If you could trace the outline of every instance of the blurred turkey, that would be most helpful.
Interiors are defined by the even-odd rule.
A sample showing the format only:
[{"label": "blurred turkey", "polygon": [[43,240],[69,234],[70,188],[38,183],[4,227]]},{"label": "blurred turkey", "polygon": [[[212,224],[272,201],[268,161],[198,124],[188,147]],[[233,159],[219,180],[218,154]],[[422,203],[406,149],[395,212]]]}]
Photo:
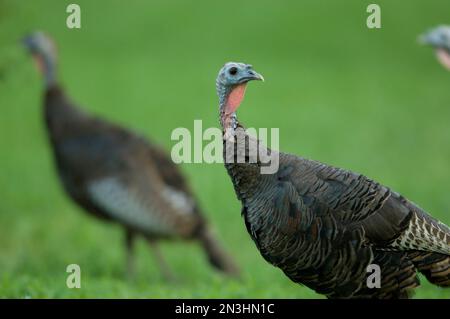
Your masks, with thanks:
[{"label": "blurred turkey", "polygon": [[[220,121],[223,129],[225,166],[232,181],[238,198],[242,203],[242,213],[247,229],[263,257],[270,263],[279,268],[291,279],[331,298],[407,298],[412,289],[419,285],[417,271],[421,272],[433,284],[444,287],[450,286],[450,228],[432,217],[415,204],[395,192],[359,174],[293,155],[270,150],[259,141],[247,133],[237,119],[236,111],[243,99],[247,82],[253,80],[262,80],[262,76],[255,72],[250,65],[229,62],[220,70],[216,83],[219,100]],[[371,264],[379,265],[381,272],[381,288],[369,288],[368,283],[377,283],[367,276],[373,274]],[[267,159],[263,154],[270,154],[270,165],[278,161],[279,167],[273,172],[264,175],[262,168],[268,169]]]},{"label": "blurred turkey", "polygon": [[436,50],[436,55],[439,61],[446,69],[450,70],[450,26],[444,25],[437,27],[420,36],[419,41],[424,44],[432,46]]},{"label": "blurred turkey", "polygon": [[128,272],[133,273],[132,249],[135,236],[140,235],[149,241],[158,263],[164,275],[170,279],[171,275],[156,245],[159,239],[193,239],[201,243],[211,264],[219,270],[234,276],[239,272],[230,257],[225,254],[212,233],[185,179],[175,165],[162,149],[139,136],[116,125],[89,115],[71,102],[57,82],[56,71],[56,53],[54,45],[50,38],[43,33],[37,32],[25,37],[24,43],[34,58],[42,72],[45,80],[44,107],[44,116],[59,176],[66,191],[75,202],[87,211],[103,219],[115,221],[122,225],[126,233],[126,240]]}]

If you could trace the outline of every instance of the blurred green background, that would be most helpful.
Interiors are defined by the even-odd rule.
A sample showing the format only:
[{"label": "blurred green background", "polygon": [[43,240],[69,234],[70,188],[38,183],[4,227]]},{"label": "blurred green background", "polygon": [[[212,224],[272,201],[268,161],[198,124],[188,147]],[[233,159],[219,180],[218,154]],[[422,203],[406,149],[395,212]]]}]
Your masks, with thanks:
[{"label": "blurred green background", "polygon": [[[382,29],[370,31],[366,26],[366,7],[372,0],[230,1],[75,1],[81,8],[82,29],[73,31],[66,28],[66,6],[74,1],[0,1],[0,297],[34,298],[49,297],[242,298],[318,298],[314,292],[291,282],[277,269],[267,264],[258,253],[245,228],[231,183],[222,164],[186,164],[182,166],[220,238],[237,259],[244,273],[242,281],[228,280],[210,269],[198,245],[182,243],[163,243],[162,250],[179,279],[178,283],[168,283],[163,280],[144,241],[139,241],[137,259],[138,272],[135,280],[125,280],[123,236],[120,226],[100,222],[84,213],[67,199],[58,182],[50,154],[42,116],[43,83],[30,58],[19,44],[19,39],[27,32],[37,29],[46,31],[54,37],[60,51],[60,81],[73,100],[90,111],[142,133],[169,149],[175,143],[170,141],[171,130],[177,127],[193,128],[193,119],[202,119],[204,127],[218,126],[218,109],[214,81],[219,68],[227,61],[241,61],[252,64],[266,79],[266,83],[250,83],[245,103],[239,111],[239,119],[249,127],[280,127],[282,150],[363,173],[405,195],[446,223],[450,224],[450,75],[436,62],[431,49],[419,46],[416,40],[418,34],[435,25],[450,22],[450,2],[446,0],[376,0],[382,9]],[[82,289],[66,288],[66,265],[78,263],[82,270]],[[422,287],[417,289],[416,298],[450,298],[450,292],[431,286],[422,278]]]}]

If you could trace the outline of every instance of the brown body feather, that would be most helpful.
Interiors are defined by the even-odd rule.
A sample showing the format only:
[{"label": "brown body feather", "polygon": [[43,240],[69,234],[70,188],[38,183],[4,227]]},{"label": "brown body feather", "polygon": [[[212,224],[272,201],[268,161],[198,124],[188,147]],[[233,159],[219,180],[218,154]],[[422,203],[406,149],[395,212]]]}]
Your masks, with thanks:
[{"label": "brown body feather", "polygon": [[[243,208],[242,212],[247,228],[263,257],[270,263],[280,268],[289,278],[331,298],[406,298],[419,283],[417,271],[421,272],[434,284],[441,286],[450,286],[450,229],[429,215],[415,204],[387,188],[359,174],[288,154],[271,151],[252,137],[248,136],[243,127],[238,124],[234,143],[224,143],[224,154],[250,154],[249,149],[256,146],[279,156],[279,170],[273,174],[261,174],[260,169],[262,165],[258,158],[247,156],[245,163],[230,162],[225,164]],[[372,264],[380,265],[381,272],[381,288],[368,288],[366,282],[368,274],[367,267]]]}]

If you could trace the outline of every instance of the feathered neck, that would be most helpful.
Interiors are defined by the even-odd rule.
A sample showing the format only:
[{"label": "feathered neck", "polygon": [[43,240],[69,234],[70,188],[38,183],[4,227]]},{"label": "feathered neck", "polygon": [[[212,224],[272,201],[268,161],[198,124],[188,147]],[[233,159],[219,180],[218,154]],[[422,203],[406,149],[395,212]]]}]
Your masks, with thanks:
[{"label": "feathered neck", "polygon": [[233,183],[234,189],[237,196],[240,200],[253,195],[261,179],[260,162],[252,154],[250,144],[256,141],[247,134],[244,127],[238,123],[233,135],[230,139],[223,138],[223,158],[225,167]]},{"label": "feathered neck", "polygon": [[[224,164],[233,183],[236,194],[240,200],[254,196],[258,191],[258,186],[275,173],[277,172],[279,165],[279,153],[270,149],[259,140],[248,133],[243,125],[239,123],[235,112],[230,118],[230,125],[227,132],[226,129],[227,126],[223,126],[224,130],[223,135],[223,156]],[[232,135],[227,135],[230,130],[232,131]]]},{"label": "feathered neck", "polygon": [[81,109],[72,104],[63,91],[56,83],[45,91],[44,98],[44,115],[47,128],[49,130],[52,140],[55,140],[73,132],[74,128],[85,125],[84,123],[89,122],[91,117]]}]

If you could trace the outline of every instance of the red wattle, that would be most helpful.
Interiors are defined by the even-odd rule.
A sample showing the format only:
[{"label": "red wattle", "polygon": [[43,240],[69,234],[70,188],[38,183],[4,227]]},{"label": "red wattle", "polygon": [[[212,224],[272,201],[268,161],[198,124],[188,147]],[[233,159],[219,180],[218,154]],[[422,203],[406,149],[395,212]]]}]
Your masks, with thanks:
[{"label": "red wattle", "polygon": [[43,58],[41,56],[37,55],[33,55],[33,59],[37,68],[39,72],[43,74],[45,70]]},{"label": "red wattle", "polygon": [[450,55],[446,50],[442,49],[438,49],[437,52],[437,56],[441,64],[445,67],[450,70]]},{"label": "red wattle", "polygon": [[231,92],[228,97],[226,105],[226,113],[229,114],[234,113],[241,103],[244,97],[247,83],[242,83],[244,84],[240,84],[233,88]]}]

